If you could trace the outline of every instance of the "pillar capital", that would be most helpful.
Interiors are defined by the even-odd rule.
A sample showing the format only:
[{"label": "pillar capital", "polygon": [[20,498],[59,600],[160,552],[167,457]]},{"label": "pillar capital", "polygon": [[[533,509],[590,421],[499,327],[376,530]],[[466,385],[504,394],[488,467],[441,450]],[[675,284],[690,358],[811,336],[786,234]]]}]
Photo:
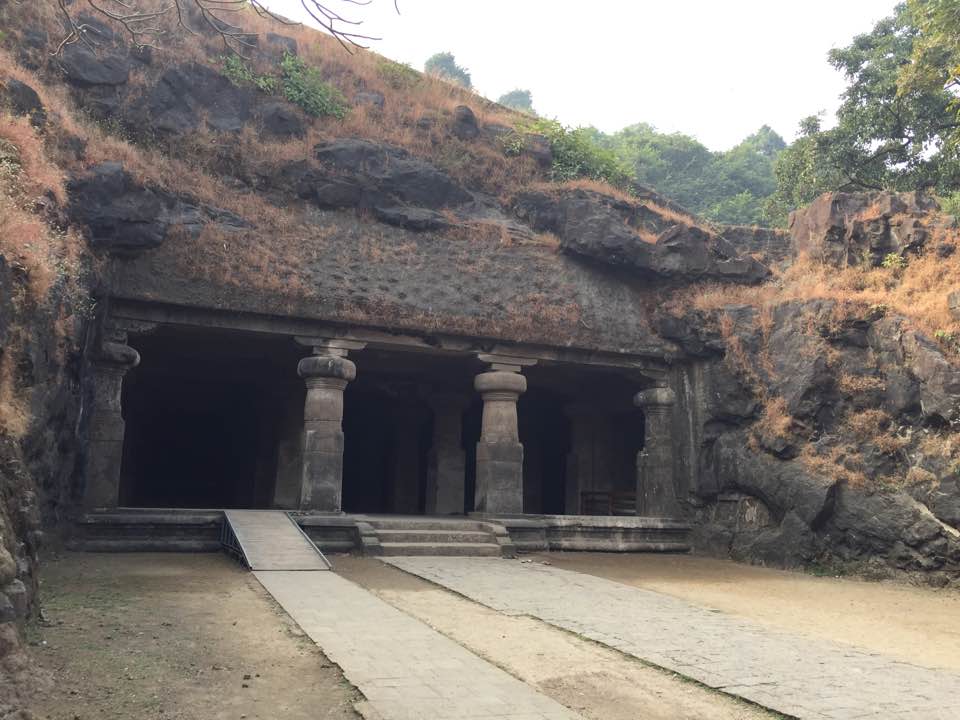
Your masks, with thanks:
[{"label": "pillar capital", "polygon": [[668,408],[676,403],[676,396],[673,390],[668,387],[654,387],[638,392],[634,397],[634,404],[639,407],[646,409]]},{"label": "pillar capital", "polygon": [[477,353],[477,359],[484,363],[487,363],[492,371],[503,371],[513,373],[519,373],[525,367],[533,366],[537,363],[537,359],[513,355],[509,355],[500,353]]},{"label": "pillar capital", "polygon": [[107,341],[101,343],[91,357],[91,362],[97,367],[103,369],[113,369],[119,372],[124,372],[138,366],[140,362],[140,355],[136,350],[128,345],[118,342]]},{"label": "pillar capital", "polygon": [[345,357],[334,355],[313,355],[304,358],[299,361],[297,369],[298,375],[307,382],[317,379],[327,379],[342,380],[344,385],[356,378],[356,365]]},{"label": "pillar capital", "polygon": [[487,400],[491,394],[501,393],[507,396],[513,396],[514,400],[527,389],[527,382],[525,377],[517,372],[498,370],[492,370],[476,375],[474,382],[474,388]]},{"label": "pillar capital", "polygon": [[342,338],[319,337],[295,336],[295,341],[300,345],[311,348],[314,355],[321,356],[327,356],[346,357],[350,351],[362,350],[366,347],[366,343]]}]

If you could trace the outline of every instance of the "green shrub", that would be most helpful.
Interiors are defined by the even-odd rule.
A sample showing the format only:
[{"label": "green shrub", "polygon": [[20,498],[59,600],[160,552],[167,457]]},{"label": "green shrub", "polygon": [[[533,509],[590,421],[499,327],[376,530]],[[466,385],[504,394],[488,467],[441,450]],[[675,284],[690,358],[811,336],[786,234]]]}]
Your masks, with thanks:
[{"label": "green shrub", "polygon": [[285,54],[281,64],[283,93],[287,100],[301,107],[305,112],[316,117],[331,116],[341,119],[345,117],[348,110],[346,100],[340,91],[332,85],[324,81],[318,69],[309,66],[297,56]]},{"label": "green shrub", "polygon": [[593,139],[592,131],[587,128],[568,128],[553,120],[539,118],[529,123],[524,129],[528,132],[544,135],[549,141],[553,155],[553,164],[551,168],[551,176],[554,181],[561,182],[581,178],[604,181],[618,188],[627,189],[631,186],[633,175],[629,167],[619,160],[613,151],[599,146]]},{"label": "green shrub", "polygon": [[960,338],[955,333],[941,329],[934,332],[934,336],[937,341],[948,348],[956,350],[960,344]]},{"label": "green shrub", "polygon": [[882,267],[896,271],[902,270],[906,267],[907,263],[906,259],[902,257],[899,253],[892,252],[885,255],[882,262]]},{"label": "green shrub", "polygon": [[278,89],[278,79],[269,75],[257,75],[244,61],[241,57],[234,55],[221,56],[224,75],[236,85],[240,86],[249,85],[257,87],[260,91],[271,94]]},{"label": "green shrub", "polygon": [[419,83],[422,77],[420,73],[407,64],[395,62],[384,58],[378,62],[376,69],[378,75],[391,87],[397,90],[409,89]]},{"label": "green shrub", "polygon": [[960,191],[956,191],[948,195],[940,197],[938,199],[942,211],[947,214],[952,215],[956,218],[960,219]]}]

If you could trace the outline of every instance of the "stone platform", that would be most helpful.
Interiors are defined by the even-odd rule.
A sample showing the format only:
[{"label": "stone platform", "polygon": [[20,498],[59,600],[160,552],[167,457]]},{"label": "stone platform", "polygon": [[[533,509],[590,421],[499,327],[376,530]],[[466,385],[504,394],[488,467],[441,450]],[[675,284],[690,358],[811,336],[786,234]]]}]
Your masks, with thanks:
[{"label": "stone platform", "polygon": [[[472,555],[511,557],[518,551],[564,550],[569,551],[649,552],[689,552],[689,524],[659,518],[593,516],[472,514],[468,516],[430,516],[304,513],[295,513],[291,517],[321,552],[372,555]],[[120,508],[86,513],[77,520],[69,545],[71,549],[96,552],[141,552],[145,551],[212,552],[221,550],[221,531],[225,511],[217,509],[156,509]]]}]

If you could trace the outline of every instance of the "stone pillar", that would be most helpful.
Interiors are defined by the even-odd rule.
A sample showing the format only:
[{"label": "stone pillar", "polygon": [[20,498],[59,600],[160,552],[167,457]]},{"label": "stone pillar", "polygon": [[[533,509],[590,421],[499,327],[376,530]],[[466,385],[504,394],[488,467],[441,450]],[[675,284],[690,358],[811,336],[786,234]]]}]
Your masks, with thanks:
[{"label": "stone pillar", "polygon": [[425,510],[426,514],[463,514],[465,505],[465,455],[462,445],[462,416],[468,404],[466,399],[460,396],[435,394],[429,397],[428,401],[433,412],[433,435],[428,457],[427,480]]},{"label": "stone pillar", "polygon": [[410,405],[398,407],[394,415],[395,441],[392,461],[394,474],[389,496],[389,512],[403,514],[417,514],[419,510],[420,470],[421,470],[420,457],[421,425],[424,417],[420,407]]},{"label": "stone pillar", "polygon": [[475,510],[480,513],[519,514],[523,512],[523,446],[519,441],[517,407],[518,398],[527,388],[526,378],[517,370],[509,370],[495,364],[492,370],[475,376],[474,388],[482,395],[483,403],[481,437],[477,444],[476,463],[476,489]]},{"label": "stone pillar", "polygon": [[93,391],[88,427],[88,445],[84,469],[85,481],[84,504],[88,509],[115,507],[119,504],[120,475],[123,450],[125,423],[122,416],[121,401],[122,382],[127,371],[140,363],[140,357],[136,350],[123,343],[106,341],[101,343],[90,364],[90,380]]},{"label": "stone pillar", "polygon": [[314,354],[301,360],[298,365],[298,374],[305,382],[307,389],[304,412],[303,449],[299,509],[332,512],[341,512],[343,455],[344,439],[342,428],[344,390],[347,384],[356,377],[356,365],[346,358],[347,350],[363,348],[362,344],[331,340],[305,340],[298,338],[299,343],[312,345]]},{"label": "stone pillar", "polygon": [[594,468],[593,423],[597,418],[589,409],[578,406],[569,406],[565,413],[570,421],[571,443],[566,462],[566,482],[564,508],[566,514],[582,514],[581,492],[593,489]]},{"label": "stone pillar", "polygon": [[637,458],[637,514],[652,517],[677,517],[679,513],[673,470],[672,409],[675,402],[675,393],[668,387],[656,387],[636,393],[633,403],[643,409],[645,418],[645,443]]}]

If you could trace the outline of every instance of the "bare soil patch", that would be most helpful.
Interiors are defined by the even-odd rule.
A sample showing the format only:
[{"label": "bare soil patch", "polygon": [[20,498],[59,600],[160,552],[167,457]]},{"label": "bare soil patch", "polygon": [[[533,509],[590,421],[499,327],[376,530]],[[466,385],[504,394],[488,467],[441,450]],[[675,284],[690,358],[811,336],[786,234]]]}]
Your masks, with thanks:
[{"label": "bare soil patch", "polygon": [[248,719],[356,719],[352,704],[362,698],[340,672],[278,607],[252,575],[222,555],[146,554],[120,555],[70,554],[44,564],[42,591],[46,621],[30,629],[30,652],[41,679],[28,706],[38,718],[75,720],[93,718],[153,718],[185,720]]},{"label": "bare soil patch", "polygon": [[777,716],[630,658],[615,651],[530,618],[503,615],[376,560],[343,556],[333,558],[335,571],[513,675],[591,720],[758,720]]},{"label": "bare soil patch", "polygon": [[740,564],[729,561],[682,555],[587,553],[551,553],[531,556],[536,561],[546,561],[560,568],[573,570],[670,595],[807,636],[841,642],[928,667],[960,671],[960,592],[846,578],[822,577]]}]

